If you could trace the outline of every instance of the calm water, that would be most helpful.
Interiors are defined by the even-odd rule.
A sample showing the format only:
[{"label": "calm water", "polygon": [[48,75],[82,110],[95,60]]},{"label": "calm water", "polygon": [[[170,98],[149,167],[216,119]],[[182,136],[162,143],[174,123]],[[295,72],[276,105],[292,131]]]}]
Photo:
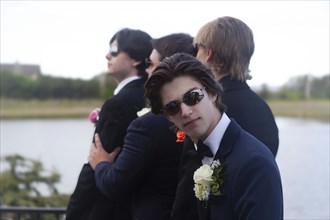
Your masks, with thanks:
[{"label": "calm water", "polygon": [[[280,131],[280,146],[277,158],[277,162],[281,172],[283,185],[285,213],[285,219],[329,219],[329,142],[330,124],[310,120],[306,120],[286,118],[276,118],[277,123]],[[75,186],[77,178],[82,166],[87,160],[88,151],[94,128],[86,119],[70,120],[56,120],[2,120],[0,125],[1,127],[1,137],[0,144],[1,156],[14,154],[18,153],[29,158],[41,160],[46,168],[50,170],[54,169],[60,173],[62,177],[61,183],[58,186],[59,191],[65,193],[71,193]],[[3,165],[0,169],[4,169]]]}]

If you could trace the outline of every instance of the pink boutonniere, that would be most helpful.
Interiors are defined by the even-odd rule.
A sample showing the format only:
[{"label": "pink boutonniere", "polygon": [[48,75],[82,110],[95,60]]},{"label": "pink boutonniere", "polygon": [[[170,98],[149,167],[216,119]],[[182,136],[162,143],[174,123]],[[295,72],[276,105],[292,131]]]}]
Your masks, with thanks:
[{"label": "pink boutonniere", "polygon": [[98,123],[100,110],[99,108],[95,108],[89,115],[89,121],[96,126],[97,121]]}]

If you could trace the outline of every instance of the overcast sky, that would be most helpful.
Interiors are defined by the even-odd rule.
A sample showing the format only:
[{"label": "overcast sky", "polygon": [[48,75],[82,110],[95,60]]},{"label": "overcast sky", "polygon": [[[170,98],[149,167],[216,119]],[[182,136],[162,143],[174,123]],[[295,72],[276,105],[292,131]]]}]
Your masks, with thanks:
[{"label": "overcast sky", "polygon": [[194,36],[202,25],[220,16],[231,16],[241,19],[253,30],[255,41],[255,52],[251,61],[250,68],[253,79],[248,83],[253,86],[265,83],[272,86],[283,85],[290,77],[308,73],[318,77],[329,73],[329,1],[194,1],[25,1],[1,0],[1,63],[13,63],[17,61],[26,64],[39,64],[43,73],[48,75],[87,79],[107,70],[105,55],[108,50],[108,43],[113,34],[124,27],[144,30],[149,33],[152,37],[157,38],[171,33],[184,32]]}]

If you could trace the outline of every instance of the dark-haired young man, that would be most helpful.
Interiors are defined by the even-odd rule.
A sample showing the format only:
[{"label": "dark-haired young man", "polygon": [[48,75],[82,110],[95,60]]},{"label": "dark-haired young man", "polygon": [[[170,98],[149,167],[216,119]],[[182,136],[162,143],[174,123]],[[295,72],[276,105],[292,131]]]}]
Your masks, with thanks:
[{"label": "dark-haired young man", "polygon": [[283,200],[281,178],[276,162],[272,154],[265,145],[240,127],[237,123],[226,115],[224,106],[221,100],[220,84],[215,81],[212,71],[194,57],[184,54],[177,54],[163,60],[156,68],[145,85],[146,97],[150,103],[152,112],[156,114],[163,114],[190,138],[185,141],[181,162],[179,182],[171,218],[177,220],[192,220],[196,219],[203,220],[238,219],[246,220],[283,219]]},{"label": "dark-haired young man", "polygon": [[[146,65],[145,61],[149,56],[152,50],[151,37],[144,31],[125,28],[117,32],[110,40],[110,50],[106,56],[108,68],[108,73],[119,83],[114,92],[114,96],[108,99],[102,106],[98,121],[96,125],[95,133],[98,133],[105,149],[108,153],[112,152],[115,148],[123,145],[124,136],[129,125],[137,116],[137,112],[141,110],[145,105],[144,94],[144,85],[148,75],[145,71]],[[104,195],[96,188],[95,181],[95,175],[93,170],[89,163],[85,163],[83,167],[78,179],[77,185],[71,197],[67,208],[66,217],[67,220],[104,220],[108,219],[117,220],[126,220],[131,219],[129,206],[127,206],[125,200],[120,200],[112,201]]]}]

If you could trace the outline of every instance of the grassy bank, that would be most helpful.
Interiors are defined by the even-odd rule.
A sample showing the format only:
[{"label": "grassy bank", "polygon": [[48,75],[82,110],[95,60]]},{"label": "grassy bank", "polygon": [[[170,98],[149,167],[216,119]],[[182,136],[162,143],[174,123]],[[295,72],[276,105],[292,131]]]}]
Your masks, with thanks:
[{"label": "grassy bank", "polygon": [[79,118],[88,117],[88,115],[94,108],[101,107],[104,101],[102,100],[47,100],[43,101],[35,100],[26,101],[22,100],[15,100],[1,99],[0,114],[1,118],[10,119],[38,118]]},{"label": "grassy bank", "polygon": [[[91,110],[97,107],[101,107],[103,100],[56,100],[36,101],[38,100],[29,101],[15,100],[1,99],[0,114],[1,118],[11,119],[20,118],[20,119],[25,118],[82,118],[87,117]],[[316,101],[270,101],[268,102],[275,116],[279,116],[294,117],[315,119],[325,121],[329,121],[329,100]]]},{"label": "grassy bank", "polygon": [[310,119],[314,119],[324,121],[330,121],[330,105],[329,100],[309,100],[307,101],[269,101],[268,103],[270,106],[275,116],[280,116],[293,117]]}]

